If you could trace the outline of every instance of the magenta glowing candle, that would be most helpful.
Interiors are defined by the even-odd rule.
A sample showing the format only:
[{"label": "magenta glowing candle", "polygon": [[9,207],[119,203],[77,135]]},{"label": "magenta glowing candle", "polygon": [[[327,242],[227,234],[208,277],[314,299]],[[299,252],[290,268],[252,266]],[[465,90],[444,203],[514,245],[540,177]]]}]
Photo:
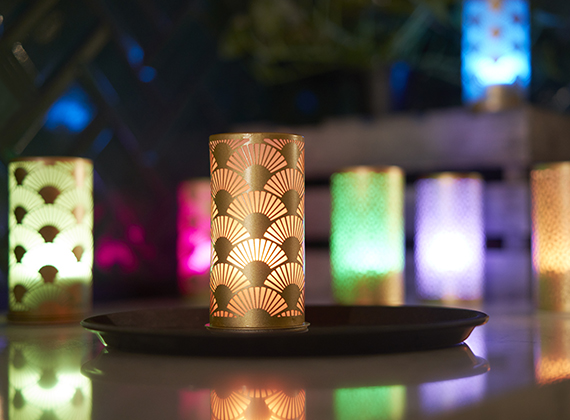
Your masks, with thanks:
[{"label": "magenta glowing candle", "polygon": [[177,219],[178,231],[177,245],[178,277],[179,291],[186,296],[198,296],[203,295],[207,299],[209,294],[210,248],[210,180],[206,178],[200,178],[182,182],[178,189],[178,215]]}]

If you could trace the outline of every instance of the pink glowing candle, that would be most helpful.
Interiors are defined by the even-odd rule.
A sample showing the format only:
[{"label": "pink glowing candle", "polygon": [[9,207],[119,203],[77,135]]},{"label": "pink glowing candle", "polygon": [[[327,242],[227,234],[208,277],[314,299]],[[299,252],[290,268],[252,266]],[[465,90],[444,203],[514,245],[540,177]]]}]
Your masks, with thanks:
[{"label": "pink glowing candle", "polygon": [[177,253],[178,267],[178,278],[179,290],[184,295],[191,296],[202,295],[207,296],[209,287],[210,249],[210,182],[208,178],[184,181],[178,187],[178,218],[177,222],[178,228]]}]

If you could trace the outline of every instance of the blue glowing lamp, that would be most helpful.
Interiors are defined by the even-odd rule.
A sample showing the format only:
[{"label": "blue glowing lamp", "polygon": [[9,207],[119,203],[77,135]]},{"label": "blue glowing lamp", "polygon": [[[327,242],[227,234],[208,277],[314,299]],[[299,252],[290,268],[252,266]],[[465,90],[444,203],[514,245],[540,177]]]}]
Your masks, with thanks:
[{"label": "blue glowing lamp", "polygon": [[462,20],[462,75],[463,99],[464,103],[477,106],[483,109],[495,111],[518,104],[526,95],[531,78],[529,4],[527,0],[464,0]]}]

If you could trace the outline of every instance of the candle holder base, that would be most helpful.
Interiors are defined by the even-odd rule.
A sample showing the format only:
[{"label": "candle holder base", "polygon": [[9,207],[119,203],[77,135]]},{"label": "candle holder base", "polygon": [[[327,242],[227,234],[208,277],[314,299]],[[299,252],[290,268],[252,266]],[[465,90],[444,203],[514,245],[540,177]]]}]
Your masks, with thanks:
[{"label": "candle holder base", "polygon": [[292,327],[276,328],[264,328],[252,327],[236,328],[214,327],[207,323],[205,326],[210,332],[217,333],[225,334],[223,333],[236,334],[270,334],[291,333],[302,333],[308,331],[309,324],[311,323],[305,322],[301,325]]}]

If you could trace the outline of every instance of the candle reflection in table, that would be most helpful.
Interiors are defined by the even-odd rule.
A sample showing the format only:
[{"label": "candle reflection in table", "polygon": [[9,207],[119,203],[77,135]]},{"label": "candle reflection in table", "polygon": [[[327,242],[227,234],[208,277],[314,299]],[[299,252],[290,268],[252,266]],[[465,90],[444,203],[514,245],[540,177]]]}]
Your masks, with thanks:
[{"label": "candle reflection in table", "polygon": [[80,373],[80,367],[88,351],[88,345],[69,344],[75,337],[59,333],[57,338],[45,337],[32,341],[13,338],[8,346],[8,419],[26,420],[47,419],[53,420],[76,419],[91,420],[92,408],[92,392],[91,381]]}]

